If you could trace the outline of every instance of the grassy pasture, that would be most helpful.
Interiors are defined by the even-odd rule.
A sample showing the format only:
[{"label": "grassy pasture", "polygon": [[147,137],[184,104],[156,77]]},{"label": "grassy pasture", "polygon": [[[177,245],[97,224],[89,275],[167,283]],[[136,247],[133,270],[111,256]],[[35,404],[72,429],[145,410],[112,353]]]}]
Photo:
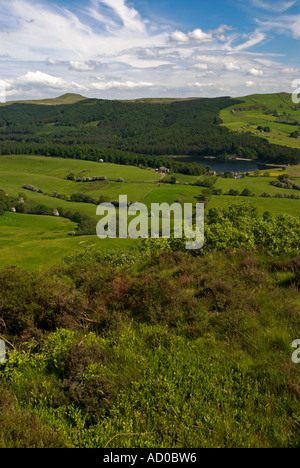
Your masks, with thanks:
[{"label": "grassy pasture", "polygon": [[285,213],[295,217],[300,216],[300,200],[273,198],[248,197],[230,196],[220,195],[222,196],[212,196],[207,208],[227,208],[229,203],[245,200],[251,203],[257,208],[260,213],[263,213],[267,211],[273,214],[278,215]]},{"label": "grassy pasture", "polygon": [[298,182],[299,184],[300,172],[300,165],[296,165],[298,166],[291,166],[287,168],[287,171],[288,173],[291,177],[295,178],[296,183],[298,177]]},{"label": "grassy pasture", "polygon": [[[160,175],[150,170],[144,170],[136,167],[111,164],[102,164],[86,161],[34,156],[0,156],[0,187],[11,196],[16,196],[23,191],[29,199],[54,209],[60,207],[90,215],[95,217],[96,209],[95,205],[83,203],[74,203],[22,189],[23,184],[34,185],[50,194],[56,191],[69,196],[76,193],[86,193],[96,198],[102,195],[106,196],[112,200],[118,199],[120,194],[128,194],[128,201],[141,201],[154,187],[153,183],[159,181]],[[108,180],[103,182],[94,182],[78,183],[64,179],[71,171],[78,177],[106,176]],[[120,178],[124,179],[124,183],[116,182]]]},{"label": "grassy pasture", "polygon": [[183,203],[195,203],[198,201],[198,197],[201,193],[202,188],[193,186],[161,184],[160,186],[154,186],[154,189],[147,195],[143,201],[148,207],[152,203],[166,203],[170,204],[174,203],[177,199],[181,199]]},{"label": "grassy pasture", "polygon": [[64,256],[75,251],[83,251],[88,248],[93,247],[106,250],[117,249],[127,249],[131,248],[133,241],[130,239],[109,239],[101,240],[96,236],[69,237],[68,233],[76,228],[76,224],[67,219],[44,216],[36,216],[27,214],[9,213],[5,213],[0,219],[0,269],[6,266],[13,264],[30,271],[43,268],[56,263]]},{"label": "grassy pasture", "polygon": [[[291,133],[299,129],[299,126],[290,125],[286,123],[282,123],[283,120],[289,119],[290,122],[295,121],[300,121],[300,106],[295,105],[292,100],[290,95],[286,93],[280,93],[269,95],[255,95],[239,98],[244,103],[230,107],[221,111],[220,116],[223,121],[223,125],[234,131],[257,133],[257,127],[260,126],[270,127],[271,132],[258,133],[260,137],[269,139],[270,143],[296,148],[300,148],[300,138],[296,139],[290,137]],[[277,116],[268,112],[276,112]]]},{"label": "grassy pasture", "polygon": [[105,163],[99,163],[88,161],[73,159],[67,159],[41,156],[19,155],[12,155],[8,156],[0,156],[0,171],[5,171],[18,172],[34,174],[40,174],[63,179],[69,174],[73,172],[77,176],[87,177],[98,176],[106,176],[107,179],[116,181],[120,177],[129,182],[142,182],[159,180],[160,176],[154,171],[141,169],[137,167],[127,166]]},{"label": "grassy pasture", "polygon": [[[14,156],[0,156],[0,188],[4,190],[12,197],[17,197],[19,193],[25,193],[28,199],[53,209],[63,209],[88,215],[95,220],[95,227],[100,218],[96,216],[96,205],[88,203],[75,203],[22,189],[22,184],[31,184],[44,190],[49,194],[56,191],[69,196],[74,193],[86,193],[98,199],[102,194],[112,200],[118,200],[119,195],[127,194],[128,201],[144,202],[150,211],[151,203],[173,203],[179,199],[184,203],[198,203],[203,187],[191,185],[200,177],[174,174],[180,184],[159,183],[160,176],[151,170],[145,170],[135,167],[75,160],[37,156]],[[38,216],[7,213],[0,217],[0,267],[13,263],[29,270],[36,269],[56,262],[63,256],[71,252],[83,250],[92,245],[104,249],[132,249],[136,241],[129,239],[113,239],[101,240],[96,236],[71,237],[67,234],[77,228],[70,220],[48,216]],[[269,211],[276,214],[287,213],[296,216],[300,215],[300,200],[265,198],[259,197],[264,191],[272,194],[281,193],[294,193],[299,195],[299,191],[278,188],[270,185],[270,181],[275,179],[276,171],[269,170],[275,177],[247,177],[243,179],[218,179],[215,188],[222,188],[224,193],[233,188],[242,191],[245,187],[256,193],[258,197],[252,198],[221,196],[213,196],[206,208],[225,207],[233,201],[246,200],[254,204],[260,212]],[[102,182],[75,183],[64,179],[72,171],[77,177],[105,175],[109,180]],[[300,166],[286,168],[291,175],[300,177]],[[124,179],[124,183],[117,183],[119,177]]]},{"label": "grassy pasture", "polygon": [[[234,179],[218,178],[215,187],[220,188],[225,192],[232,188],[240,191],[240,192],[246,188],[250,190],[255,193],[259,196],[265,192],[275,195],[279,193],[284,194],[289,194],[300,195],[300,191],[296,190],[286,189],[275,187],[269,183],[277,179],[273,177],[261,177],[246,177],[243,179]],[[300,200],[295,200],[298,201],[300,205]],[[276,204],[276,201],[272,201]]]},{"label": "grassy pasture", "polygon": [[164,180],[166,182],[170,181],[172,177],[175,177],[178,182],[180,182],[180,184],[186,184],[184,183],[191,184],[192,184],[199,180],[203,178],[203,176],[198,176],[188,175],[182,174],[174,173],[170,175],[165,177]]}]

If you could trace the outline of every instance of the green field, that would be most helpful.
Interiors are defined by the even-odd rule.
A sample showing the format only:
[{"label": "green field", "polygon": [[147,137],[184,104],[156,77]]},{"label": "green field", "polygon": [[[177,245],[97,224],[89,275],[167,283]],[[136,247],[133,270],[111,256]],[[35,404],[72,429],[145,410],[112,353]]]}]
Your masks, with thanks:
[{"label": "green field", "polygon": [[[286,93],[280,93],[268,95],[255,95],[239,98],[243,103],[230,107],[221,111],[220,116],[223,121],[223,125],[231,130],[243,133],[250,132],[263,138],[267,138],[270,143],[288,146],[294,148],[300,148],[300,139],[291,138],[290,134],[295,131],[299,131],[300,125],[290,125],[295,122],[300,122],[300,106],[293,103],[290,95]],[[257,130],[257,126],[270,127],[270,132],[261,133]]]},{"label": "green field", "polygon": [[[123,166],[57,158],[50,158],[31,156],[0,156],[0,186],[10,197],[16,197],[20,193],[26,194],[28,199],[54,209],[62,208],[87,215],[94,218],[96,227],[96,206],[92,204],[71,202],[22,189],[23,184],[35,185],[50,194],[55,190],[69,196],[73,193],[87,193],[94,196],[106,195],[113,200],[117,200],[120,194],[128,194],[128,200],[140,201],[145,197],[156,187],[153,183],[159,180],[160,176],[153,171],[127,166]],[[92,245],[106,249],[130,248],[133,242],[129,239],[122,240],[118,239],[99,240],[97,236],[70,237],[68,232],[76,230],[76,225],[69,220],[46,216],[36,216],[25,214],[8,213],[0,217],[0,242],[1,254],[0,263],[1,267],[12,264],[18,265],[27,269],[35,269],[54,263],[67,254],[76,251],[81,251]],[[108,180],[104,182],[78,183],[63,179],[71,172],[79,176],[98,176],[105,175]],[[124,178],[124,183],[117,183],[119,177]]]},{"label": "green field", "polygon": [[23,155],[19,156],[13,155],[11,156],[1,156],[0,162],[1,166],[1,171],[7,171],[41,175],[55,177],[59,179],[63,179],[70,173],[74,171],[75,175],[87,176],[85,177],[105,175],[110,180],[116,181],[119,177],[124,178],[125,182],[142,182],[146,181],[159,180],[160,176],[153,171],[147,170],[143,170],[139,168],[130,166],[123,166],[112,164],[102,163],[98,163],[90,161],[57,158],[38,156]]},{"label": "green field", "polygon": [[[127,166],[39,156],[0,156],[0,251],[0,339],[5,341],[7,351],[5,367],[0,365],[0,448],[94,448],[125,449],[158,447],[162,449],[225,448],[299,448],[299,367],[291,360],[294,340],[299,337],[300,297],[300,259],[299,255],[300,199],[261,198],[263,192],[300,195],[300,191],[278,188],[270,184],[283,170],[270,169],[268,178],[263,171],[255,172],[242,179],[172,174],[164,180],[153,170]],[[62,217],[15,213],[7,210],[5,191],[11,199],[23,195],[25,203],[43,204],[48,208],[76,211],[97,221],[96,204],[71,202],[50,196],[54,190],[69,196],[78,193],[116,200],[120,194],[127,194],[129,200],[144,202],[150,209],[151,203],[198,202],[205,187],[193,184],[199,179],[203,182],[213,182],[215,189],[222,189],[222,195],[210,195],[206,209],[219,208],[224,212],[213,211],[207,216],[206,243],[201,253],[185,251],[184,241],[164,240],[158,242],[127,239],[100,239],[95,235],[69,235],[81,225]],[[104,182],[76,182],[64,179],[71,171],[77,176],[107,176]],[[246,188],[255,193],[256,198],[224,195],[230,189],[241,191]],[[300,166],[289,167],[287,171],[294,182],[300,183]],[[225,212],[231,202],[246,201],[258,208],[256,214],[251,206],[233,207]],[[26,190],[22,184],[36,185],[48,194]],[[294,217],[260,216],[267,211],[275,215],[286,213]],[[179,183],[169,183],[173,175]]]},{"label": "green field", "polygon": [[[159,184],[160,175],[152,170],[141,169],[136,167],[94,162],[37,156],[0,156],[0,188],[6,192],[10,197],[17,197],[20,193],[25,194],[28,199],[38,204],[42,204],[54,210],[61,208],[84,214],[95,219],[95,225],[99,219],[96,215],[96,205],[88,203],[77,203],[55,198],[49,195],[56,191],[69,196],[75,193],[84,193],[97,198],[103,195],[112,200],[118,200],[120,195],[127,195],[129,201],[144,202],[149,208],[152,202],[164,202],[173,203],[177,198],[181,198],[185,202],[196,202],[196,198],[200,191],[198,187],[178,185]],[[0,246],[1,250],[0,261],[1,267],[12,264],[18,265],[29,270],[39,268],[49,264],[53,264],[67,254],[76,251],[82,251],[92,245],[98,248],[111,249],[125,249],[130,250],[135,242],[129,239],[113,239],[101,240],[96,236],[70,237],[69,232],[76,229],[76,225],[70,221],[55,217],[8,213],[0,218]],[[64,179],[71,172],[80,177],[104,176],[109,180],[102,182],[94,182],[78,183]],[[47,195],[22,189],[23,184],[30,184],[44,190]],[[120,178],[124,179],[123,183],[116,182]]]},{"label": "green field", "polygon": [[[233,188],[241,191],[246,188],[250,190],[259,196],[265,192],[275,195],[278,193],[300,195],[300,193],[298,190],[294,190],[281,188],[276,187],[270,184],[270,181],[275,180],[275,177],[246,177],[243,179],[234,179],[218,178],[218,179],[215,185],[216,188],[221,188],[224,193]],[[300,201],[299,199],[294,201]]]},{"label": "green field", "polygon": [[[96,197],[104,194],[112,200],[117,200],[120,194],[128,194],[128,201],[141,201],[153,188],[153,183],[158,182],[161,177],[154,171],[141,169],[136,167],[102,163],[103,164],[78,160],[67,160],[58,158],[27,156],[0,156],[0,187],[7,192],[9,196],[16,196],[21,192],[25,192],[28,197],[38,203],[42,203],[54,209],[60,206],[84,213],[90,216],[95,216],[95,205],[68,202],[35,192],[30,192],[22,189],[23,184],[33,185],[50,195],[55,191],[69,196],[75,193],[86,193]],[[69,173],[73,173],[78,177],[106,176],[107,181],[97,182],[78,183],[64,179]],[[116,182],[120,178],[124,179],[124,183]]]},{"label": "green field", "polygon": [[254,198],[238,197],[240,196],[234,197],[227,196],[221,195],[223,196],[213,196],[209,204],[209,208],[224,208],[228,206],[229,202],[237,202],[242,200],[246,200],[250,202],[257,208],[260,213],[269,212],[276,215],[279,215],[283,213],[298,217],[300,216],[300,200],[261,198],[260,197]]},{"label": "green field", "polygon": [[[96,215],[96,205],[89,203],[78,203],[56,198],[50,195],[55,191],[68,196],[79,193],[91,195],[97,199],[102,195],[111,200],[118,200],[119,195],[127,195],[129,201],[136,201],[145,203],[150,211],[151,203],[173,203],[179,199],[184,203],[197,203],[204,187],[193,186],[199,176],[174,175],[179,184],[171,184],[160,181],[160,175],[154,171],[135,167],[103,163],[38,156],[12,156],[0,156],[0,188],[11,197],[17,197],[20,193],[25,195],[29,200],[52,209],[63,209],[87,215],[95,220],[95,226],[99,219]],[[123,249],[131,250],[136,242],[128,238],[124,240],[117,239],[101,240],[96,236],[73,237],[68,234],[76,229],[77,225],[66,219],[47,216],[36,216],[27,214],[7,213],[0,217],[0,266],[2,267],[13,263],[30,270],[53,264],[67,254],[77,251],[82,251],[92,245],[101,249]],[[226,208],[228,204],[246,198],[226,196],[225,193],[232,188],[241,191],[247,187],[258,196],[247,200],[254,204],[260,212],[268,211],[275,214],[286,213],[295,216],[300,216],[300,200],[271,198],[262,198],[260,194],[267,192],[273,195],[281,193],[300,195],[298,190],[280,189],[269,184],[277,178],[260,176],[241,179],[230,179],[218,178],[215,187],[223,190],[221,197],[213,195],[206,208]],[[106,176],[107,180],[103,182],[75,182],[64,179],[72,171],[77,177]],[[22,189],[22,184],[30,184],[44,190],[47,195]],[[299,183],[299,167],[288,167],[288,171]],[[124,183],[117,182],[118,178],[124,178]],[[170,180],[171,175],[164,180]]]},{"label": "green field", "polygon": [[96,236],[90,236],[70,237],[69,232],[75,229],[77,225],[67,219],[44,216],[36,216],[27,214],[9,213],[5,213],[0,219],[0,230],[1,268],[12,264],[20,266],[28,270],[44,268],[54,264],[64,256],[75,251],[79,252],[91,247],[107,250],[114,249],[129,249],[132,245],[133,241],[129,239],[120,239],[116,240],[112,239],[101,240]]}]

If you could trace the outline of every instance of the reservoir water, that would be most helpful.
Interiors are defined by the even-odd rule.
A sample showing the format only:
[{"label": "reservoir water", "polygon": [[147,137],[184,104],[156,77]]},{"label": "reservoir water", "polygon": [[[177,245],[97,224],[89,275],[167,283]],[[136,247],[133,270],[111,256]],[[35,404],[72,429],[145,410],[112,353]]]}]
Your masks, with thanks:
[{"label": "reservoir water", "polygon": [[198,163],[208,165],[213,171],[220,172],[224,172],[228,171],[233,172],[250,172],[254,171],[258,169],[262,169],[262,167],[256,163],[251,161],[237,160],[226,161],[222,161],[215,159],[202,158],[197,160]]},{"label": "reservoir water", "polygon": [[[176,158],[177,161],[190,162],[195,162],[202,165],[209,166],[213,171],[220,172],[225,172],[227,171],[240,173],[247,172],[251,172],[257,170],[270,170],[276,166],[269,166],[257,163],[253,161],[241,160],[231,160],[225,161],[214,158],[198,157],[187,157],[185,158]],[[279,165],[275,167],[280,167]]]}]

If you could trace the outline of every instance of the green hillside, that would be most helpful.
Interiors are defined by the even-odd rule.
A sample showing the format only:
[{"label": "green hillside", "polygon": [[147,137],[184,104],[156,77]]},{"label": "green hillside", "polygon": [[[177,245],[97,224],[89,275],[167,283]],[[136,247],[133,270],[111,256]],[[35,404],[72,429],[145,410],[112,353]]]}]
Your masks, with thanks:
[{"label": "green hillside", "polygon": [[[67,100],[71,97],[67,95],[55,101],[56,105],[42,105],[21,102],[1,107],[0,112],[0,154],[41,154],[71,158],[97,160],[101,157],[108,162],[155,167],[164,165],[173,170],[174,163],[164,157],[178,155],[227,157],[227,156],[251,159],[277,164],[300,164],[300,151],[298,133],[298,125],[294,125],[299,115],[299,108],[289,109],[283,97],[278,105],[278,110],[282,105],[282,116],[273,113],[277,110],[270,108],[278,102],[273,95],[267,99],[260,95],[261,103],[255,101],[255,97],[249,97],[244,105],[241,100],[224,97],[210,99],[162,100],[114,101],[94,99],[81,99],[71,104],[61,104],[61,99]],[[257,131],[258,124],[266,126],[269,122],[272,127],[271,135]],[[193,175],[185,164],[184,168],[177,167],[177,172]],[[241,125],[247,128],[242,131],[237,131]],[[247,120],[246,124],[237,120]],[[230,131],[224,124],[231,126]],[[294,131],[294,138],[289,137]]]},{"label": "green hillside", "polygon": [[[66,448],[147,449],[186,450],[189,455],[197,448],[300,448],[300,349],[298,345],[300,332],[300,148],[270,144],[266,132],[251,136],[248,125],[270,127],[270,138],[278,131],[278,142],[287,127],[296,129],[299,109],[289,109],[288,95],[252,96],[242,99],[143,100],[134,102],[81,99],[67,95],[57,99],[55,105],[17,103],[0,107],[0,448]],[[174,215],[161,216],[160,221],[170,222],[170,236],[151,238],[152,203],[167,203],[185,211],[184,203],[205,206],[204,243],[201,249],[187,250],[186,239],[174,236]],[[126,221],[119,219],[119,195],[127,195],[128,202],[143,202],[148,210],[148,238],[134,239],[127,230],[118,239],[119,227],[126,228]],[[116,217],[117,238],[101,239],[96,235],[97,206],[105,202],[114,204]],[[213,160],[237,169],[211,171],[207,164]],[[127,225],[138,221],[128,215]],[[201,159],[206,163],[199,164],[199,156],[215,156]]]},{"label": "green hillside", "polygon": [[[300,105],[294,104],[291,95],[286,93],[279,93],[277,94],[254,95],[238,98],[242,102],[236,106],[235,105],[221,111],[220,116],[223,121],[223,125],[229,129],[239,133],[246,133],[251,132],[253,135],[268,139],[270,143],[281,145],[285,145],[294,148],[300,148],[300,136],[297,138],[290,137],[291,133],[296,132],[300,130]],[[262,130],[257,129],[262,126]]]},{"label": "green hillside", "polygon": [[[0,267],[13,264],[32,270],[57,261],[64,255],[78,251],[83,251],[90,246],[105,250],[112,249],[131,249],[139,243],[130,239],[121,240],[117,239],[101,240],[96,236],[96,223],[100,220],[96,215],[96,204],[101,201],[117,201],[120,195],[127,195],[128,201],[143,202],[150,209],[152,203],[167,203],[172,204],[177,201],[194,204],[205,200],[207,212],[212,208],[226,208],[233,201],[242,201],[248,199],[258,210],[262,214],[267,211],[274,215],[287,214],[294,216],[300,216],[300,190],[285,188],[279,188],[271,185],[283,171],[274,169],[266,176],[265,171],[259,171],[258,176],[251,176],[240,179],[185,175],[173,173],[161,181],[161,176],[153,170],[131,166],[72,159],[25,155],[2,156],[0,158],[0,188],[7,194],[12,206],[18,208],[19,213],[6,213],[0,217]],[[69,236],[70,231],[77,232],[80,222],[77,214],[88,219],[89,223],[79,237]],[[66,179],[71,173],[73,178],[104,177],[104,181],[94,181],[78,182]],[[299,183],[299,167],[289,167],[290,177],[295,183]],[[246,188],[257,196],[246,198],[240,195]],[[234,197],[226,194],[233,189],[238,195]],[[53,217],[54,210],[58,210],[60,218]],[[26,201],[23,205],[17,201],[20,197]],[[270,194],[270,198],[262,197],[263,192]],[[199,185],[206,182],[212,189]],[[28,185],[32,190],[27,189]]]}]

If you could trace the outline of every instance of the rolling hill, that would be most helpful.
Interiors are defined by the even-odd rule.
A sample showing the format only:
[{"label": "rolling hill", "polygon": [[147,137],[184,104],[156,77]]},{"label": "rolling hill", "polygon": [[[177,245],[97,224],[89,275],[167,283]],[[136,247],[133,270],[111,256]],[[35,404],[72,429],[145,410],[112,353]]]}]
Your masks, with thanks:
[{"label": "rolling hill", "polygon": [[[53,100],[32,103],[26,102],[11,103],[0,108],[0,154],[40,154],[94,160],[102,156],[105,161],[119,163],[121,158],[131,165],[142,164],[151,167],[168,163],[162,157],[180,155],[198,156],[235,157],[260,160],[260,162],[278,164],[300,164],[300,139],[298,135],[300,115],[300,107],[292,104],[289,94],[249,96],[244,98],[234,99],[229,97],[188,99],[177,100],[169,99],[151,99],[132,101],[115,101],[96,99],[88,99],[81,96],[68,94]],[[146,158],[136,160],[136,155],[144,155]],[[160,157],[160,161],[154,161],[154,157]]]},{"label": "rolling hill", "polygon": [[273,144],[283,145],[295,148],[300,148],[300,138],[291,138],[290,135],[294,132],[300,130],[300,105],[293,103],[291,95],[287,93],[279,93],[275,94],[252,95],[239,98],[240,104],[231,106],[225,109],[221,110],[220,116],[223,122],[223,125],[229,129],[238,133],[246,133],[251,132],[251,134],[266,138]]},{"label": "rolling hill", "polygon": [[63,95],[56,98],[52,98],[39,100],[33,100],[9,101],[5,103],[0,103],[0,106],[7,106],[18,103],[25,104],[47,105],[50,106],[68,104],[72,104],[82,100],[87,99],[86,98],[78,94],[68,93]]}]

